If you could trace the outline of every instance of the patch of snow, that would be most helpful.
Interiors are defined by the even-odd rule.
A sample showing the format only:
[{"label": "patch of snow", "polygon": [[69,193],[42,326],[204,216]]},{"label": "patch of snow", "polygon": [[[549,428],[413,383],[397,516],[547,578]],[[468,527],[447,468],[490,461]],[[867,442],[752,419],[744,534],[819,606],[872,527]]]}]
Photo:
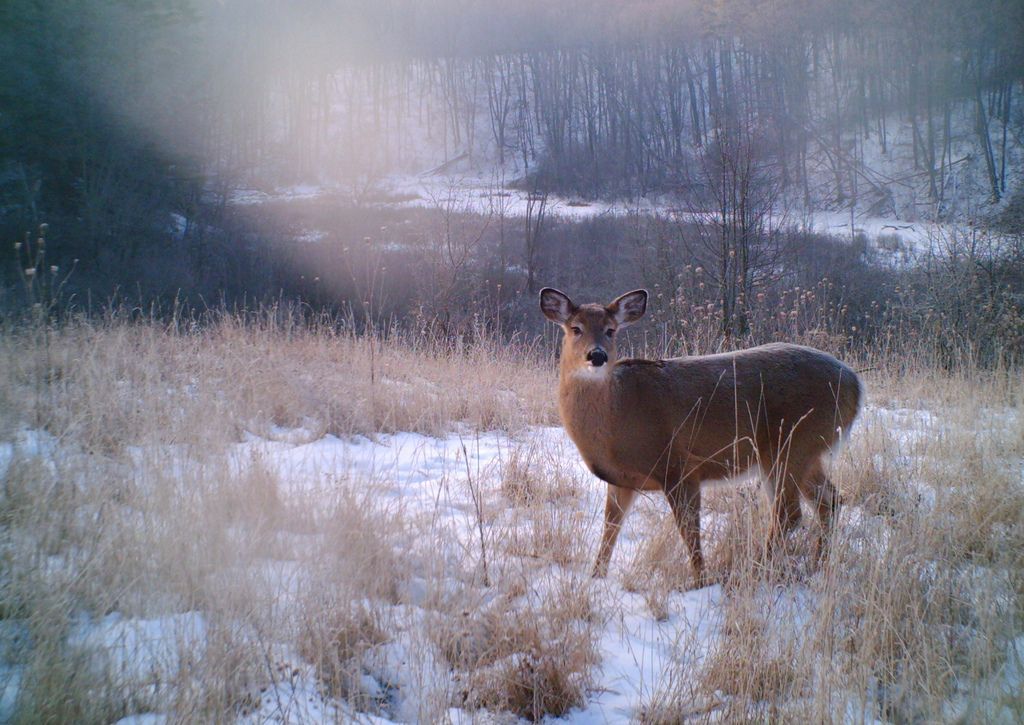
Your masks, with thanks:
[{"label": "patch of snow", "polygon": [[[723,596],[722,588],[718,585],[699,590],[671,593],[669,605],[670,615],[665,621],[655,621],[641,595],[616,591],[607,585],[602,598],[622,612],[602,632],[599,646],[602,658],[593,697],[581,711],[572,713],[571,721],[580,723],[635,722],[640,716],[639,705],[650,698],[663,683],[667,673],[682,667],[685,671],[696,672],[714,645],[721,622],[720,607]],[[682,652],[691,657],[680,663]]]},{"label": "patch of snow", "polygon": [[67,643],[72,650],[81,653],[95,673],[123,698],[164,706],[170,704],[174,688],[190,676],[189,660],[201,657],[206,648],[207,628],[203,615],[193,612],[154,619],[130,619],[114,613],[98,621],[80,620],[68,636]]},{"label": "patch of snow", "polygon": [[12,722],[16,711],[16,703],[24,672],[24,667],[0,662],[0,722]]},{"label": "patch of snow", "polygon": [[315,229],[311,230],[307,230],[295,238],[297,241],[307,243],[316,243],[322,241],[328,237],[328,233],[324,231]]},{"label": "patch of snow", "polygon": [[36,464],[45,467],[48,472],[52,473],[56,471],[55,461],[58,456],[67,453],[60,449],[58,439],[48,432],[41,430],[23,429],[16,432],[13,441],[0,442],[0,480],[5,477],[11,464],[15,458],[24,459],[32,459]]},{"label": "patch of snow", "polygon": [[363,720],[362,716],[351,711],[346,705],[325,697],[312,667],[294,655],[287,654],[276,662],[274,680],[260,692],[258,705],[253,711],[239,718],[238,723],[272,723],[302,725],[306,723],[324,723]]},{"label": "patch of snow", "polygon": [[171,720],[168,716],[161,714],[147,713],[133,715],[117,720],[115,725],[165,725]]}]

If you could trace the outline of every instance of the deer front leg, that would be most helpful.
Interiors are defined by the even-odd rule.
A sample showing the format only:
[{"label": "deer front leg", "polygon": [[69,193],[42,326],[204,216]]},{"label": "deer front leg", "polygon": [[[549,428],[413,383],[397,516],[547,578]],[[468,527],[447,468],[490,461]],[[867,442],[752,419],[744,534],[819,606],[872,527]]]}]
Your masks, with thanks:
[{"label": "deer front leg", "polygon": [[593,576],[603,578],[607,573],[612,553],[626,515],[636,495],[635,489],[608,484],[607,491],[604,526],[601,542],[593,572]]},{"label": "deer front leg", "polygon": [[695,580],[695,589],[704,588],[708,584],[701,547],[700,532],[701,491],[699,482],[682,480],[664,490],[681,535],[688,549]]}]

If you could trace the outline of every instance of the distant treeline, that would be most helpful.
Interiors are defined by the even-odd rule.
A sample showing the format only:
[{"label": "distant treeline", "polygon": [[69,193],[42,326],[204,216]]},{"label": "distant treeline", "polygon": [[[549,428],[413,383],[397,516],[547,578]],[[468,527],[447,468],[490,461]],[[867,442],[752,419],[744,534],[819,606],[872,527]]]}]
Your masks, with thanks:
[{"label": "distant treeline", "polygon": [[[755,297],[783,283],[781,208],[800,196],[808,207],[853,205],[891,212],[891,184],[864,164],[865,139],[886,148],[894,118],[912,125],[913,174],[927,180],[929,204],[940,215],[952,205],[954,115],[969,112],[975,149],[984,161],[986,195],[996,201],[1012,190],[1011,149],[1024,133],[1020,99],[1024,67],[1024,4],[1010,0],[961,0],[843,3],[823,0],[698,2],[391,0],[369,2],[128,0],[6,1],[0,7],[0,233],[7,240],[0,253],[8,300],[15,300],[37,225],[48,223],[46,269],[75,270],[64,290],[101,300],[115,289],[141,299],[238,299],[296,293],[311,303],[362,308],[369,298],[355,283],[316,292],[305,273],[293,274],[295,259],[323,256],[322,266],[350,265],[342,280],[363,263],[349,244],[300,247],[294,241],[314,220],[248,214],[228,202],[236,188],[332,178],[348,184],[339,206],[370,200],[383,173],[416,160],[420,133],[450,153],[487,149],[515,165],[540,203],[553,188],[589,196],[675,190],[684,208],[715,215],[701,228],[645,236],[649,257],[622,264],[631,234],[621,228],[580,247],[559,224],[543,224],[542,205],[525,221],[502,220],[516,235],[503,236],[491,219],[482,238],[508,240],[484,245],[470,224],[419,233],[429,254],[402,271],[390,261],[389,280],[410,276],[390,294],[395,314],[419,313],[442,325],[465,326],[462,310],[501,309],[533,294],[542,278],[596,290],[608,284],[668,276],[673,297],[696,267],[716,276],[704,285],[723,334],[744,336],[756,327]],[[1020,294],[992,267],[985,289]],[[353,219],[333,232],[349,240],[364,223]],[[441,265],[432,277],[414,265]],[[483,293],[502,278],[501,294]],[[434,218],[467,219],[448,210]]]},{"label": "distant treeline", "polygon": [[[928,246],[914,251],[894,234],[879,249],[860,234],[852,240],[782,228],[758,238],[750,253],[758,259],[746,283],[721,273],[735,270],[733,255],[712,243],[716,226],[660,215],[599,216],[578,221],[555,217],[543,221],[468,213],[455,208],[407,209],[353,207],[317,200],[268,204],[227,218],[224,232],[208,238],[202,271],[168,251],[154,253],[146,265],[129,270],[113,267],[102,277],[64,282],[64,272],[51,273],[44,263],[1,301],[9,313],[15,297],[41,303],[55,321],[69,313],[104,314],[109,308],[129,309],[146,318],[190,317],[208,310],[251,311],[273,305],[316,320],[326,314],[355,332],[400,333],[426,340],[468,341],[483,336],[521,342],[555,331],[539,314],[537,294],[529,285],[531,268],[538,285],[558,286],[579,301],[605,301],[626,290],[645,286],[652,294],[648,320],[629,342],[650,354],[702,353],[776,340],[799,341],[832,351],[900,359],[913,353],[916,361],[951,366],[1020,363],[1024,358],[1024,239],[964,228],[935,237]],[[292,223],[313,220],[322,235],[317,241],[296,241]],[[179,287],[180,279],[191,279],[193,287]]]}]

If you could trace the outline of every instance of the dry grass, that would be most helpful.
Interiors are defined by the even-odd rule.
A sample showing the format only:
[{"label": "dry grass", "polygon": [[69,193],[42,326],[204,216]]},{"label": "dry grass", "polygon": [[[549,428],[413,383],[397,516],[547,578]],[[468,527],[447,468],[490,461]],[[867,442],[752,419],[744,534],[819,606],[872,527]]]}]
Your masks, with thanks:
[{"label": "dry grass", "polygon": [[592,679],[591,669],[598,660],[593,624],[594,608],[587,582],[574,581],[537,587],[521,593],[513,590],[492,601],[479,613],[464,608],[459,616],[443,620],[435,631],[438,643],[461,683],[459,698],[460,704],[473,710],[507,711],[535,722],[546,715],[562,715],[572,708],[583,705]]},{"label": "dry grass", "polygon": [[368,692],[363,682],[362,659],[370,649],[388,641],[387,626],[381,619],[380,612],[365,604],[354,600],[340,592],[337,596],[318,603],[304,614],[307,627],[300,635],[298,651],[304,659],[312,663],[327,695],[347,699],[361,711],[377,711],[383,706],[373,692]]},{"label": "dry grass", "polygon": [[[405,431],[439,435],[461,420],[480,430],[517,430],[533,422],[557,422],[549,393],[553,372],[536,365],[537,356],[487,339],[475,344],[413,343],[355,336],[328,323],[300,325],[286,317],[282,323],[270,313],[254,323],[226,315],[203,327],[109,320],[104,322],[72,321],[44,338],[32,331],[7,330],[0,343],[7,379],[0,392],[6,436],[25,423],[44,428],[59,439],[72,439],[88,452],[113,453],[129,445],[167,443],[222,445],[237,439],[242,430],[266,431],[272,426],[309,428],[311,437],[327,432],[342,435]],[[202,435],[197,435],[196,419],[203,418]]]},{"label": "dry grass", "polygon": [[[634,510],[608,584],[594,585],[587,576],[600,528],[593,481],[579,471],[574,454],[531,429],[555,423],[553,367],[536,355],[484,341],[464,347],[359,338],[326,325],[304,326],[279,315],[244,322],[228,316],[203,328],[118,320],[73,322],[47,333],[17,328],[0,334],[0,458],[5,459],[0,505],[0,687],[15,673],[19,680],[13,720],[105,722],[136,713],[163,712],[180,721],[221,721],[310,697],[324,700],[328,719],[366,715],[436,722],[453,707],[536,719],[565,713],[597,697],[601,635],[625,616],[622,603],[635,592],[653,627],[678,627],[690,575],[684,550],[662,500],[650,497]],[[1024,698],[1002,684],[1024,625],[1024,390],[1018,370],[944,372],[893,360],[874,360],[867,378],[872,406],[832,465],[845,504],[828,562],[817,570],[809,553],[816,528],[808,512],[779,557],[760,561],[768,509],[755,483],[707,491],[704,527],[709,573],[724,584],[711,637],[698,641],[693,631],[676,636],[673,663],[633,713],[648,722],[776,720],[1011,721],[1024,715]],[[493,467],[477,470],[458,462],[444,476],[434,510],[418,510],[396,493],[395,472],[311,471],[305,484],[283,474],[270,448],[238,447],[252,433],[291,444],[396,431],[436,434],[506,429],[514,436]],[[156,645],[137,633],[162,622]]]}]

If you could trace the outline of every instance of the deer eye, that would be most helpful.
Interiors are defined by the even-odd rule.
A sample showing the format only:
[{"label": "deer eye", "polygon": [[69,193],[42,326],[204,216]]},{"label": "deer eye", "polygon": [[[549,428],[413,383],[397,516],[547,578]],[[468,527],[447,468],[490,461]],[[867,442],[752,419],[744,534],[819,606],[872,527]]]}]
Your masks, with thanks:
[{"label": "deer eye", "polygon": [[605,331],[606,336],[610,338],[614,336],[615,330],[614,328],[610,328]]},{"label": "deer eye", "polygon": [[571,328],[572,333],[576,336],[578,336],[582,335],[582,329],[579,327],[574,325]]}]

